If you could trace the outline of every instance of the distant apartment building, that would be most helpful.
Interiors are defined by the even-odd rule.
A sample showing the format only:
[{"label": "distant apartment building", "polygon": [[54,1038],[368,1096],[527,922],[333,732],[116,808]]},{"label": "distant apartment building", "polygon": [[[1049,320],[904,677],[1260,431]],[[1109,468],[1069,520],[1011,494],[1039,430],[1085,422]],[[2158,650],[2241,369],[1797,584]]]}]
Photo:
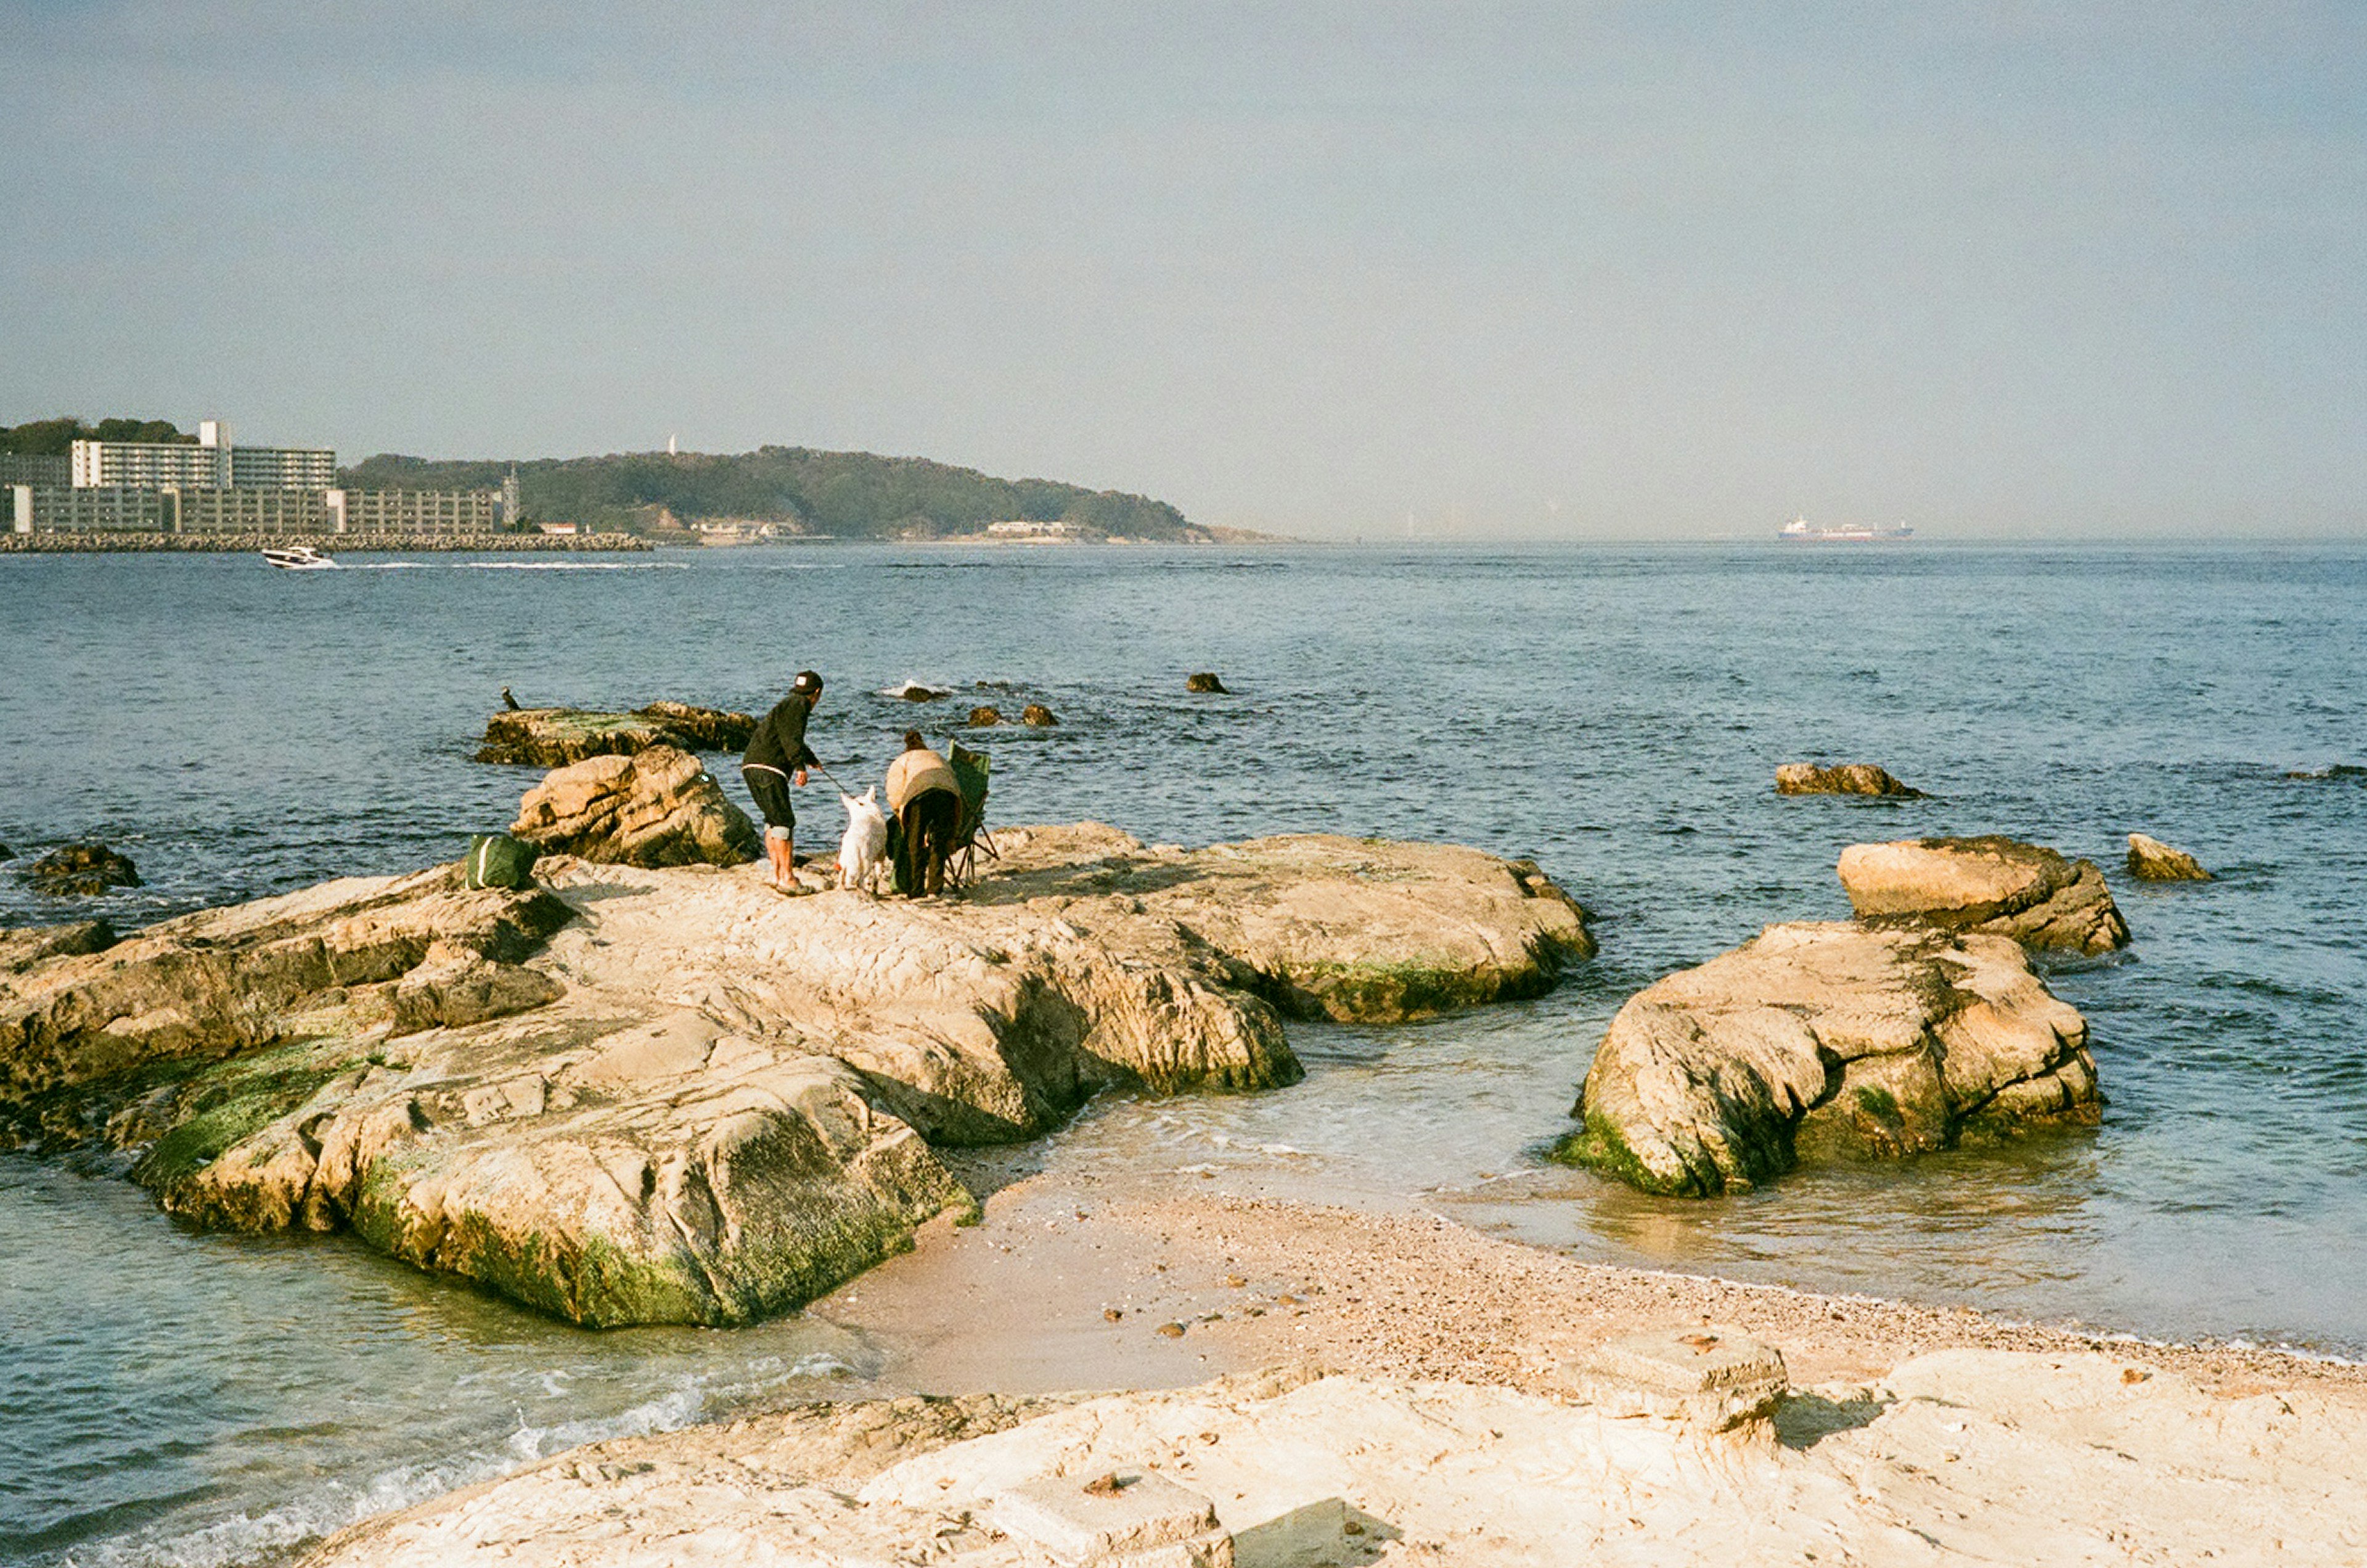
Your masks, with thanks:
[{"label": "distant apartment building", "polygon": [[326,509],[332,532],[375,535],[480,535],[496,532],[500,499],[495,491],[438,491],[406,490],[328,490],[325,493]]},{"label": "distant apartment building", "polygon": [[170,492],[174,515],[167,531],[192,533],[320,534],[330,530],[324,492],[318,490],[272,489],[189,489]]},{"label": "distant apartment building", "polygon": [[74,533],[119,531],[170,532],[174,525],[174,498],[168,491],[135,487],[100,487],[34,486],[20,483],[7,487],[12,531],[21,534],[39,532]]},{"label": "distant apartment building", "polygon": [[71,484],[71,457],[65,455],[43,455],[0,453],[0,487],[28,486],[38,488],[64,488]]},{"label": "distant apartment building", "polygon": [[201,420],[197,443],[143,443],[78,440],[71,444],[70,481],[74,488],[108,487],[180,488],[197,490],[261,489],[324,490],[335,484],[335,455],[333,449],[236,447],[223,421]]},{"label": "distant apartment building", "polygon": [[329,449],[278,448],[233,446],[231,449],[231,488],[237,489],[328,490],[336,484],[335,451]]}]

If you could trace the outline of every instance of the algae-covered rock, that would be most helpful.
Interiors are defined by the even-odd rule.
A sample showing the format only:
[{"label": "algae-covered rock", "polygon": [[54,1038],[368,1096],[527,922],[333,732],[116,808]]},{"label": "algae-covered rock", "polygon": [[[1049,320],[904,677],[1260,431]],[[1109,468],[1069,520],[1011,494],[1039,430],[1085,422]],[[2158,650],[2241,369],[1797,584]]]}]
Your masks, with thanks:
[{"label": "algae-covered rock", "polygon": [[1225,694],[1229,692],[1215,671],[1201,671],[1190,674],[1185,681],[1185,691],[1195,694]]},{"label": "algae-covered rock", "polygon": [[756,720],[753,715],[661,700],[628,713],[558,707],[506,709],[490,716],[476,761],[559,767],[603,755],[633,755],[654,747],[668,746],[692,752],[741,751],[749,744]]},{"label": "algae-covered rock", "polygon": [[980,705],[971,709],[966,721],[968,728],[986,728],[1001,725],[1005,722],[1003,716],[998,707],[991,705]]},{"label": "algae-covered rock", "polygon": [[1954,839],[1942,838],[1850,846],[1840,857],[1838,873],[1857,916],[1869,921],[1918,923],[1949,931],[1979,931],[2008,936],[2033,949],[2099,953],[2127,945],[2130,933],[2096,865],[2087,860],[2070,861],[2056,852],[1999,836]]},{"label": "algae-covered rock", "polygon": [[512,832],[548,852],[572,854],[590,860],[644,865],[735,865],[758,858],[763,844],[753,824],[689,752],[662,745],[632,756],[600,756],[555,770],[524,796]]},{"label": "algae-covered rock", "polygon": [[1023,710],[1022,722],[1029,727],[1041,728],[1057,727],[1059,722],[1048,706],[1040,704],[1027,704]]},{"label": "algae-covered rock", "polygon": [[1155,851],[1110,828],[1008,829],[1002,853],[961,901],[884,902],[838,890],[784,899],[758,867],[641,866],[551,855],[534,890],[467,889],[450,866],[408,878],[351,881],[159,925],[96,953],[65,953],[96,936],[10,942],[24,967],[0,971],[0,1117],[30,1135],[144,1149],[134,1174],[173,1213],[213,1227],[346,1229],[383,1252],[583,1323],[734,1323],[798,1305],[907,1244],[914,1225],[968,1198],[929,1145],[1010,1141],[1048,1132],[1105,1086],[1165,1093],[1267,1089],[1300,1076],[1280,1014],[1387,1019],[1539,989],[1588,942],[1578,908],[1534,866],[1448,848],[1308,837]]},{"label": "algae-covered rock", "polygon": [[1790,762],[1777,767],[1774,784],[1779,795],[1833,794],[1876,797],[1922,798],[1926,793],[1908,785],[1878,765],[1858,762],[1829,765],[1810,762]]},{"label": "algae-covered rock", "polygon": [[1773,925],[1743,947],[1660,980],[1630,998],[1614,1018],[1589,1069],[1575,1115],[1584,1123],[1557,1149],[1557,1158],[1601,1169],[1647,1191],[1700,1197],[1766,1183],[1807,1159],[1893,1157],[2010,1134],[2033,1124],[2092,1122],[2100,1104],[2084,1019],[2044,989],[2019,944],[2000,936],[1831,923]]},{"label": "algae-covered rock", "polygon": [[63,846],[36,860],[27,872],[27,880],[36,891],[53,897],[85,897],[103,894],[116,888],[143,886],[131,860],[101,841]]}]

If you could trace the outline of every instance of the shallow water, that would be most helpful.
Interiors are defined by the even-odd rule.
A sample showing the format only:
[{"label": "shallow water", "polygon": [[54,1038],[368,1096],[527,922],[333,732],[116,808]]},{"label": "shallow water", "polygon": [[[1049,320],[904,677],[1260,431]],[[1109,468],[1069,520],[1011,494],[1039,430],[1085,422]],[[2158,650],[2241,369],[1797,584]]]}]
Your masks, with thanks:
[{"label": "shallow water", "polygon": [[[1536,857],[1596,914],[1603,954],[1545,1000],[1401,1030],[1297,1029],[1307,1083],[1257,1098],[1104,1101],[1024,1161],[1066,1171],[1439,1209],[1487,1228],[1603,1258],[1977,1306],[2155,1336],[2244,1337],[2350,1355],[2367,1344],[2367,1043],[2356,912],[2367,898],[2366,679],[2367,550],[1719,548],[714,551],[619,561],[420,560],[291,577],[234,557],[0,558],[0,840],[19,850],[101,835],[133,855],[151,886],[95,903],[120,922],[456,854],[466,834],[505,823],[531,773],[467,761],[502,684],[529,702],[634,703],[665,695],[759,708],[804,664],[832,679],[812,738],[842,779],[875,774],[907,722],[1040,699],[1061,728],[994,733],[996,819],[1112,819],[1149,839],[1195,842],[1289,828],[1442,838]],[[11,1156],[0,1182],[0,1560],[222,1562],[258,1560],[347,1518],[598,1433],[694,1419],[766,1389],[867,1386],[884,1352],[797,1318],[753,1331],[584,1335],[394,1267],[335,1239],[206,1237],[181,1231],[119,1180]],[[2101,1128],[1992,1151],[1795,1177],[1762,1192],[1706,1202],[1654,1200],[1545,1163],[1604,1021],[1632,990],[1779,919],[1844,915],[1833,858],[1859,840],[1984,830],[2030,838],[2102,863],[2137,937],[2125,956],[2058,969],[2052,985],[2090,1017],[2109,1104]],[[1772,768],[1801,757],[1876,760],[1940,798],[1902,804],[1774,797]],[[2120,837],[2135,828],[2195,851],[2222,880],[2153,889],[2119,874]],[[0,871],[0,922],[61,918]],[[808,843],[833,840],[841,815],[826,791],[809,791]],[[957,694],[919,707],[880,694],[910,677]],[[1183,674],[1216,668],[1237,695],[1187,697]]]}]

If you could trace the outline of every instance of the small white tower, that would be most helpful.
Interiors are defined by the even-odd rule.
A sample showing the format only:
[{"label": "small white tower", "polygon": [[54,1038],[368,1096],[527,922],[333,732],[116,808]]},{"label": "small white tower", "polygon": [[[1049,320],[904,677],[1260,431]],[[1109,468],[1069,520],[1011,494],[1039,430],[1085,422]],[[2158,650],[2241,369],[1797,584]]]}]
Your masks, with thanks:
[{"label": "small white tower", "polygon": [[676,435],[670,434],[668,443],[667,450],[670,457],[678,455],[677,441]]}]

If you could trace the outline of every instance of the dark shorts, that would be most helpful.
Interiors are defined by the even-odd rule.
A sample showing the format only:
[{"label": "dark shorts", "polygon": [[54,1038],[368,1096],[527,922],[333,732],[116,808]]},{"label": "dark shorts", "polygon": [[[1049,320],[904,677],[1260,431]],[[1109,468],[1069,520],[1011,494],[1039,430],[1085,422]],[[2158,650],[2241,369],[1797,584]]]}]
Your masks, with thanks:
[{"label": "dark shorts", "polygon": [[773,769],[758,766],[743,766],[742,777],[767,826],[780,828],[793,832],[795,820],[787,778]]}]

